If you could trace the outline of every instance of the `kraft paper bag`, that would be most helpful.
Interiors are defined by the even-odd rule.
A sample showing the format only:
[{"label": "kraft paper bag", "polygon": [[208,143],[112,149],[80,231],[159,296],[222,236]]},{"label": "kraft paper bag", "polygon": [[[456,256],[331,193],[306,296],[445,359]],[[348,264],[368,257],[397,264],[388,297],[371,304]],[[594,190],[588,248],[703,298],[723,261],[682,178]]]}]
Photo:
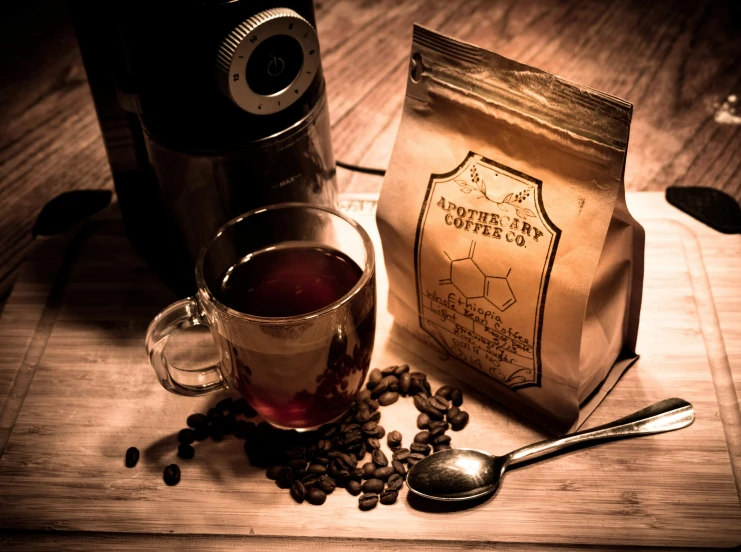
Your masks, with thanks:
[{"label": "kraft paper bag", "polygon": [[552,432],[563,433],[577,429],[636,358],[635,347],[642,293],[644,232],[625,207],[623,177],[632,110],[630,103],[415,25],[403,115],[379,201],[377,219],[389,280],[389,309],[397,323],[415,338],[415,352]]}]

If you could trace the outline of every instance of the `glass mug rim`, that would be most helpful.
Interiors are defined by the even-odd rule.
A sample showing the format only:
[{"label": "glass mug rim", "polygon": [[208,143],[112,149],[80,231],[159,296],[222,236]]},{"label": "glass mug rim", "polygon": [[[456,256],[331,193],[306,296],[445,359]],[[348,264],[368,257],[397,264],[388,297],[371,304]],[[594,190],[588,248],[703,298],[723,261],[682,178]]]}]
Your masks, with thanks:
[{"label": "glass mug rim", "polygon": [[[321,205],[302,202],[285,202],[257,208],[246,212],[233,218],[221,226],[210,240],[201,248],[196,263],[195,272],[198,291],[204,294],[208,301],[221,312],[235,318],[264,325],[282,325],[309,321],[329,314],[337,310],[347,303],[363,289],[375,272],[375,250],[372,240],[365,229],[353,219],[336,209]],[[206,283],[204,275],[204,266],[207,254],[211,246],[228,230],[248,218],[262,214],[269,211],[287,210],[296,209],[322,211],[346,221],[362,238],[365,252],[365,265],[361,276],[356,284],[343,296],[339,299],[318,310],[298,315],[277,317],[261,316],[249,314],[233,309],[217,299]]]}]

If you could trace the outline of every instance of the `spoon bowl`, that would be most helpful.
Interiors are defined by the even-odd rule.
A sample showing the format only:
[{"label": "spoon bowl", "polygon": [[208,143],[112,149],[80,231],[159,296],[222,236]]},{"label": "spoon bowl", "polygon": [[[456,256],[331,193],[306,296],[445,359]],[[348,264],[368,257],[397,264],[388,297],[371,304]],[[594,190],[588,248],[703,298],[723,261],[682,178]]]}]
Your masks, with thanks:
[{"label": "spoon bowl", "polygon": [[617,439],[666,432],[686,427],[694,421],[695,415],[693,405],[682,399],[673,398],[664,400],[611,423],[561,437],[547,440],[523,447],[503,456],[495,456],[475,449],[454,449],[437,452],[423,459],[410,469],[407,476],[407,485],[412,492],[425,498],[444,501],[458,501],[475,499],[490,494],[496,490],[509,467],[580,445],[597,443]]}]

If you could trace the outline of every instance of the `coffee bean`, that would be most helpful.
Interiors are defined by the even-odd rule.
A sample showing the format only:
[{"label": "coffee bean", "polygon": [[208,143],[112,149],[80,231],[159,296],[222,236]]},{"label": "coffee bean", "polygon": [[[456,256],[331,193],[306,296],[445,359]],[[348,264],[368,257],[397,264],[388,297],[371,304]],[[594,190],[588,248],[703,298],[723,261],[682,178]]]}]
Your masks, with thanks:
[{"label": "coffee bean", "polygon": [[381,372],[384,377],[390,375],[394,375],[397,366],[393,365],[388,367],[381,370]]},{"label": "coffee bean", "polygon": [[429,455],[430,451],[430,446],[426,444],[418,443],[412,443],[410,449],[412,453],[419,453],[425,456]]},{"label": "coffee bean", "polygon": [[361,424],[355,423],[343,423],[340,427],[340,432],[345,434],[351,432],[352,432],[362,428]]},{"label": "coffee bean", "polygon": [[445,445],[450,444],[451,440],[451,436],[443,434],[438,436],[433,439],[432,444],[434,445],[447,444]]},{"label": "coffee bean", "polygon": [[206,440],[209,436],[209,426],[207,425],[197,426],[193,431],[195,440],[198,441],[202,441]]},{"label": "coffee bean", "polygon": [[248,402],[244,398],[240,398],[233,402],[232,411],[235,414],[240,414],[247,418],[252,418],[258,415],[256,412]]},{"label": "coffee bean", "polygon": [[181,476],[181,472],[179,466],[176,464],[171,464],[166,466],[163,473],[163,477],[164,481],[168,486],[172,486],[176,485],[180,482]]},{"label": "coffee bean", "polygon": [[421,382],[423,390],[429,398],[432,394],[431,391],[431,387],[428,381],[426,379]]},{"label": "coffee bean", "polygon": [[377,410],[373,412],[372,413],[369,421],[379,422],[377,421],[379,421],[381,417],[381,413]]},{"label": "coffee bean", "polygon": [[453,388],[451,392],[451,400],[454,406],[460,407],[462,405],[463,399],[463,395],[461,389],[457,388]]},{"label": "coffee bean", "polygon": [[383,467],[388,466],[388,460],[385,454],[379,449],[373,451],[372,455],[372,459],[374,464],[379,467]]},{"label": "coffee bean", "polygon": [[[391,392],[398,392],[399,390],[399,382],[398,378],[395,377],[397,376],[393,376],[395,380],[390,382],[388,386],[387,390],[385,394]],[[380,400],[380,396],[379,398],[379,402],[382,406],[386,406]]]},{"label": "coffee bean", "polygon": [[324,439],[317,441],[317,450],[320,451],[324,452],[328,452],[332,449],[332,445],[331,441]]},{"label": "coffee bean", "polygon": [[391,490],[397,491],[403,487],[403,482],[404,480],[402,476],[397,473],[389,477],[387,484],[387,488]]},{"label": "coffee bean", "polygon": [[431,419],[436,420],[443,420],[444,417],[447,410],[447,407],[445,410],[441,410],[435,407],[430,403],[428,402],[425,407],[425,412],[429,415]]},{"label": "coffee bean", "polygon": [[187,418],[186,422],[189,427],[194,429],[203,426],[207,426],[209,422],[208,417],[200,413],[195,413],[197,414],[192,414]]},{"label": "coffee bean", "polygon": [[222,441],[225,435],[224,427],[221,423],[217,422],[212,422],[209,428],[209,433],[212,440],[216,442]]},{"label": "coffee bean", "polygon": [[381,406],[388,406],[398,401],[399,397],[399,393],[394,391],[387,391],[378,398],[378,401]]},{"label": "coffee bean", "polygon": [[392,375],[390,375],[382,378],[380,382],[372,389],[371,394],[372,398],[377,399],[384,393],[389,389],[389,387],[392,383],[396,383],[398,386],[398,378]]},{"label": "coffee bean", "polygon": [[351,479],[358,480],[359,482],[363,476],[364,472],[362,468],[358,467],[356,468],[351,473]]},{"label": "coffee bean", "polygon": [[351,481],[347,484],[346,489],[351,495],[356,496],[360,494],[361,490],[361,485],[358,481],[352,480],[354,481]]},{"label": "coffee bean", "polygon": [[321,437],[325,439],[330,439],[336,434],[338,430],[338,426],[335,424],[326,424],[320,427],[318,431]]},{"label": "coffee bean", "polygon": [[446,416],[448,422],[460,412],[460,408],[455,406],[451,406],[447,411]]},{"label": "coffee bean", "polygon": [[386,432],[384,427],[378,424],[376,432],[376,437],[379,439],[383,438],[385,436]]},{"label": "coffee bean", "polygon": [[323,475],[319,477],[317,483],[317,487],[322,490],[323,493],[328,494],[332,493],[336,487],[334,480],[327,475]]},{"label": "coffee bean", "polygon": [[410,369],[410,368],[407,364],[403,364],[396,367],[394,371],[394,375],[398,377],[399,377],[406,373],[409,373]]},{"label": "coffee bean", "polygon": [[403,478],[407,477],[406,476],[406,469],[404,465],[401,461],[397,460],[392,460],[391,464],[397,474]]},{"label": "coffee bean", "polygon": [[317,476],[326,474],[327,468],[327,467],[321,464],[311,464],[307,470],[308,473],[313,475],[317,475]]},{"label": "coffee bean", "polygon": [[376,433],[377,426],[377,422],[373,421],[368,421],[362,425],[362,431],[367,435],[374,436]]},{"label": "coffee bean", "polygon": [[189,444],[181,443],[178,447],[178,451],[177,456],[183,459],[191,459],[195,456],[195,451],[193,447]]},{"label": "coffee bean", "polygon": [[267,478],[273,480],[277,480],[280,475],[280,473],[284,466],[278,465],[274,465],[272,466],[271,466],[267,469],[266,474]]},{"label": "coffee bean", "polygon": [[430,419],[428,415],[423,412],[418,415],[417,419],[416,424],[419,429],[425,429],[429,427]]},{"label": "coffee bean", "polygon": [[372,478],[373,474],[375,471],[376,467],[374,463],[372,462],[368,462],[363,465],[362,470],[363,468],[363,479],[368,479]]},{"label": "coffee bean", "polygon": [[422,379],[414,375],[416,373],[410,373],[410,385],[408,394],[411,395],[421,394],[426,397],[426,392],[422,383]]},{"label": "coffee bean", "polygon": [[371,451],[374,451],[380,449],[381,444],[379,440],[376,438],[368,438],[366,441],[367,449]]},{"label": "coffee bean", "polygon": [[383,377],[381,371],[375,368],[370,371],[366,385],[367,389],[373,390],[376,385],[380,382]]},{"label": "coffee bean", "polygon": [[350,454],[346,454],[342,453],[336,460],[342,469],[350,470],[355,468],[357,464],[357,459],[354,455]]},{"label": "coffee bean", "polygon": [[212,407],[208,411],[207,416],[209,420],[210,423],[219,422],[220,422],[223,417],[223,413],[222,411]]},{"label": "coffee bean", "polygon": [[191,445],[195,440],[195,434],[193,430],[187,428],[179,431],[178,436],[178,441],[181,443]]},{"label": "coffee bean", "polygon": [[364,458],[368,449],[366,443],[362,443],[358,451],[357,456],[359,458]]},{"label": "coffee bean", "polygon": [[448,426],[448,422],[445,421],[431,420],[428,425],[430,430],[437,428],[443,428],[444,431],[448,429],[449,425]]},{"label": "coffee bean", "polygon": [[372,509],[377,505],[379,498],[377,494],[365,494],[359,498],[359,509],[366,511]]},{"label": "coffee bean", "polygon": [[371,398],[371,393],[369,389],[363,389],[357,394],[356,398],[357,402],[362,404],[362,403]]},{"label": "coffee bean", "polygon": [[215,407],[218,410],[222,412],[232,412],[234,402],[232,398],[228,397],[218,402]]},{"label": "coffee bean", "polygon": [[335,477],[336,486],[345,487],[351,479],[350,475],[351,475],[349,470],[343,470],[340,470],[336,478]]},{"label": "coffee bean", "polygon": [[432,427],[429,431],[429,437],[434,441],[435,438],[443,434],[444,434],[447,429],[447,424],[444,426],[438,426]]},{"label": "coffee bean", "polygon": [[288,466],[283,466],[280,471],[276,481],[279,487],[285,489],[290,487],[295,478],[293,470]]},{"label": "coffee bean", "polygon": [[305,460],[303,459],[298,458],[298,459],[291,460],[288,464],[294,471],[306,469],[307,464]]},{"label": "coffee bean", "polygon": [[[366,403],[367,405],[374,413],[379,409],[380,405],[378,401],[374,399],[369,399]],[[380,414],[379,412],[379,416],[380,418]],[[373,419],[373,417],[370,418]]]},{"label": "coffee bean", "polygon": [[387,437],[387,442],[388,446],[392,449],[397,448],[401,446],[402,440],[402,435],[399,431],[395,430],[389,433]]},{"label": "coffee bean", "polygon": [[449,450],[453,448],[448,444],[435,444],[433,447],[434,452],[439,452],[445,450]]},{"label": "coffee bean", "polygon": [[420,443],[425,444],[429,443],[429,432],[427,431],[420,431],[420,432],[416,434],[413,440],[416,443]]},{"label": "coffee bean", "polygon": [[388,479],[392,475],[395,473],[395,469],[391,466],[387,466],[383,467],[380,467],[376,469],[373,475],[375,479],[380,479],[384,481]]},{"label": "coffee bean", "polygon": [[138,462],[140,454],[139,450],[135,447],[131,447],[127,449],[125,456],[125,465],[127,468],[131,468],[135,467]]},{"label": "coffee bean", "polygon": [[425,413],[427,412],[428,403],[427,399],[424,395],[420,394],[416,394],[413,398],[415,408],[419,411]]},{"label": "coffee bean", "polygon": [[433,407],[440,411],[444,414],[446,413],[449,407],[448,401],[438,396],[434,396],[429,399],[429,404]]},{"label": "coffee bean", "polygon": [[320,464],[326,467],[329,465],[330,461],[328,458],[326,458],[319,456],[315,456],[312,463],[316,464]]},{"label": "coffee bean", "polygon": [[454,431],[458,431],[463,429],[467,424],[469,420],[469,414],[464,411],[460,411],[451,421],[451,427]]},{"label": "coffee bean", "polygon": [[399,391],[401,394],[406,396],[409,393],[411,384],[411,377],[408,372],[401,374],[399,382]]},{"label": "coffee bean", "polygon": [[307,490],[305,498],[307,502],[313,505],[322,505],[326,500],[327,495],[321,488],[313,487]]},{"label": "coffee bean", "polygon": [[302,480],[302,482],[305,488],[308,488],[317,485],[318,481],[318,476],[311,474],[305,476]]},{"label": "coffee bean", "polygon": [[392,456],[394,460],[397,460],[404,463],[411,453],[410,449],[403,448],[402,448],[395,450]]},{"label": "coffee bean", "polygon": [[359,447],[363,438],[363,432],[357,428],[353,430],[346,433],[342,436],[342,441],[345,446],[350,446],[357,443]]},{"label": "coffee bean", "polygon": [[416,465],[419,461],[423,459],[425,457],[422,455],[417,453],[413,453],[407,460],[407,464],[408,463],[410,467]]},{"label": "coffee bean", "polygon": [[366,481],[362,484],[362,491],[365,493],[372,493],[377,494],[382,492],[384,488],[384,482],[379,479],[372,478]]},{"label": "coffee bean", "polygon": [[371,417],[371,413],[370,409],[366,406],[366,407],[362,408],[356,413],[355,418],[361,424],[369,421]]},{"label": "coffee bean", "polygon": [[234,436],[240,439],[246,438],[249,430],[249,422],[242,420],[237,420],[235,424],[233,432]]},{"label": "coffee bean", "polygon": [[396,502],[398,495],[397,491],[391,490],[387,490],[380,494],[380,503],[386,505],[390,505]]},{"label": "coffee bean", "polygon": [[295,480],[291,486],[290,493],[293,499],[298,503],[302,503],[306,497],[307,491],[305,487],[301,481]]},{"label": "coffee bean", "polygon": [[440,397],[446,401],[450,400],[452,390],[453,390],[452,386],[448,385],[443,385],[445,386],[441,386],[436,392],[435,395]]}]

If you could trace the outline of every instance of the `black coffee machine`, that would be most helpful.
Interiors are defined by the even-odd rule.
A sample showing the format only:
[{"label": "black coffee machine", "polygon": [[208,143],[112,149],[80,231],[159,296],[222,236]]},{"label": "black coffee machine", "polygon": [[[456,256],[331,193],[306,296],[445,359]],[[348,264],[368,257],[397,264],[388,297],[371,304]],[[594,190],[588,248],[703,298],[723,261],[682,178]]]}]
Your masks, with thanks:
[{"label": "black coffee machine", "polygon": [[126,229],[133,244],[166,283],[181,296],[194,291],[193,266],[199,250],[222,223],[253,208],[279,202],[298,201],[335,205],[337,192],[325,89],[312,0],[133,0],[125,1],[69,0],[80,47],[96,107]]}]

